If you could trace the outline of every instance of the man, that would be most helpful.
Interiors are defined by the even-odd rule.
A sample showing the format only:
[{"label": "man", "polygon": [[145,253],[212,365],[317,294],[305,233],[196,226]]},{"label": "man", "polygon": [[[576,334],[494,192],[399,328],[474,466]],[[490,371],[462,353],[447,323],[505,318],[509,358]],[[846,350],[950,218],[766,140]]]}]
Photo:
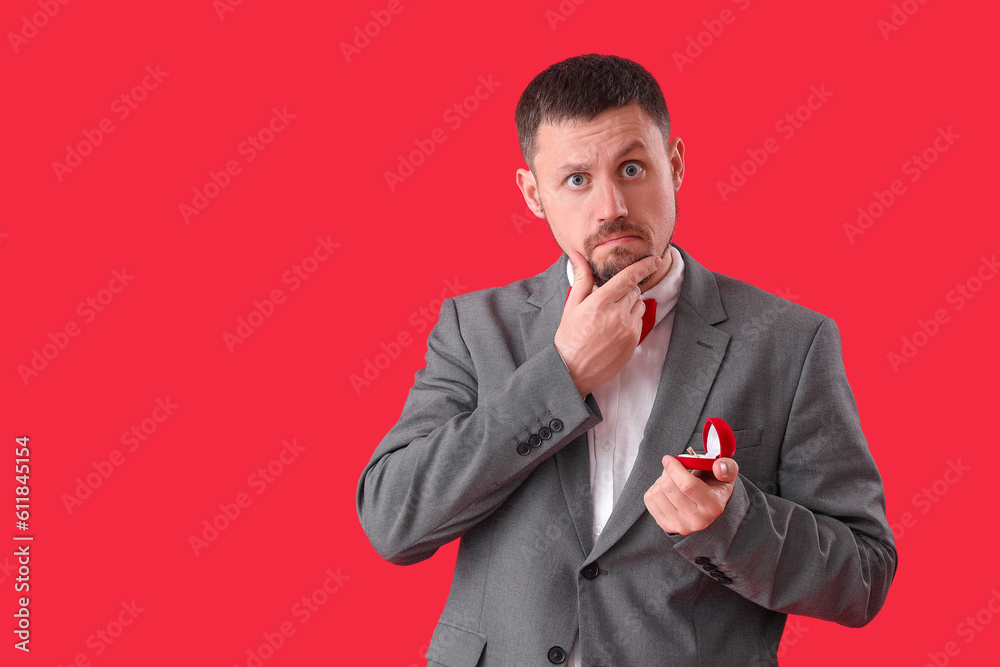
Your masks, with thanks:
[{"label": "man", "polygon": [[[866,444],[842,363],[838,330],[831,319],[701,266],[671,242],[684,170],[684,144],[670,135],[669,116],[659,85],[642,66],[613,56],[586,55],[562,61],[538,75],[522,94],[515,115],[526,168],[517,171],[517,182],[529,206],[546,221],[564,253],[548,270],[528,279],[446,300],[399,421],[379,445],[360,479],[357,498],[360,520],[378,554],[395,564],[415,564],[458,536],[461,540],[451,592],[426,654],[431,666],[479,667],[561,664],[612,667],[674,665],[773,665],[787,613],[811,616],[854,627],[868,623],[883,605],[896,568],[896,553],[886,517],[881,479]],[[701,447],[701,427],[708,417],[722,417],[733,427],[738,445],[734,455],[714,462],[712,472],[690,473],[672,456]]]}]

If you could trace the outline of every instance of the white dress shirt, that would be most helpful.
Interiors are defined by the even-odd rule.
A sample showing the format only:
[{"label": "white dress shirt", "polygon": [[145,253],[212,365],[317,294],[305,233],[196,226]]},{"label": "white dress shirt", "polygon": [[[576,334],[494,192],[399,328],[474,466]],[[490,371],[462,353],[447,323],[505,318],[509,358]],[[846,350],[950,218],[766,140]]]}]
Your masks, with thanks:
[{"label": "white dress shirt", "polygon": [[[596,543],[608,520],[634,465],[660,380],[674,320],[674,308],[680,295],[684,265],[679,251],[672,244],[669,249],[672,262],[669,270],[657,284],[642,294],[643,299],[654,298],[658,304],[653,328],[618,374],[592,392],[604,419],[588,432],[593,541]],[[582,667],[578,637],[569,656],[568,665]],[[570,285],[574,283],[573,266],[566,262]]]}]

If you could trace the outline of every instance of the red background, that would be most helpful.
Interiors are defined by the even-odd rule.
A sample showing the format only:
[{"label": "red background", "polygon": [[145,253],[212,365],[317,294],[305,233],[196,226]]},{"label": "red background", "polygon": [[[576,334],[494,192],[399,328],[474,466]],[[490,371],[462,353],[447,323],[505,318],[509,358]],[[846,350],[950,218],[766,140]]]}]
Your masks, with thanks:
[{"label": "red background", "polygon": [[[221,14],[212,3],[69,2],[34,32],[23,23],[41,10],[37,0],[10,0],[1,11],[5,137],[0,263],[2,294],[3,479],[0,567],[13,548],[13,438],[31,436],[31,654],[16,651],[7,632],[3,664],[69,665],[80,654],[100,666],[149,664],[238,665],[286,620],[296,629],[265,665],[422,665],[421,656],[447,596],[456,544],[423,563],[402,569],[379,560],[360,528],[353,500],[359,473],[400,410],[423,356],[428,329],[420,320],[453,280],[465,291],[504,284],[545,270],[560,252],[542,221],[526,217],[513,172],[522,165],[512,117],[518,95],[550,63],[585,52],[615,53],[642,62],[660,81],[688,158],[676,241],[708,267],[783,294],[836,319],[865,430],[885,481],[889,518],[897,527],[900,567],[884,611],[863,630],[802,618],[779,651],[784,665],[875,664],[985,664],[1000,648],[1000,622],[983,612],[971,637],[957,625],[983,609],[1000,584],[994,548],[996,317],[1000,281],[987,281],[961,308],[947,295],[997,253],[995,76],[997,8],[985,3],[909,2],[898,30],[879,30],[894,12],[893,2],[563,2],[541,2],[469,3],[402,0],[399,14],[383,14],[388,2],[312,3],[244,2]],[[230,352],[223,336],[276,288],[287,301]],[[771,136],[780,148],[724,202],[717,185]],[[188,540],[242,492],[253,501],[197,555]],[[391,191],[384,175],[438,127],[447,138]],[[241,171],[187,224],[179,209],[233,159]],[[167,398],[179,407],[133,452],[119,438]],[[293,439],[305,449],[259,494],[248,478]],[[115,128],[61,180],[52,166],[109,117]],[[808,100],[811,86],[824,86],[833,95],[787,139],[774,124]],[[914,183],[902,167],[948,127],[959,136]],[[340,245],[295,291],[281,277],[315,250],[318,236]],[[274,107],[295,116],[250,163],[237,147],[270,122]],[[907,188],[860,236],[844,231],[896,178]],[[323,585],[328,568],[343,575],[339,589],[303,624],[293,605]],[[500,84],[456,129],[443,114],[473,92],[481,75]],[[92,638],[134,600],[144,611],[98,656]],[[948,320],[895,370],[888,358],[942,308]],[[89,323],[77,308],[103,290],[121,267],[134,277]],[[142,83],[147,66],[169,73],[121,120],[111,103]],[[89,497],[67,509],[66,497],[117,450],[123,460]],[[368,386],[351,383],[401,332],[413,338]],[[36,375],[19,371],[71,321],[81,328]],[[735,18],[679,68],[675,60],[726,8]],[[342,50],[373,17],[392,18],[349,59]],[[0,569],[0,605],[8,628],[15,607],[14,574]],[[944,473],[957,461],[969,469],[959,478]]]}]

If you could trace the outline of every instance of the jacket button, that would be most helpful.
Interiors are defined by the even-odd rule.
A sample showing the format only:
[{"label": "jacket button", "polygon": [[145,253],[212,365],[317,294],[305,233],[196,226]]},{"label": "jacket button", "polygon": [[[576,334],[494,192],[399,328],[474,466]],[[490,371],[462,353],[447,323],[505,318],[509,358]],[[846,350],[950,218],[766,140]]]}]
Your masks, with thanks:
[{"label": "jacket button", "polygon": [[694,562],[697,564],[702,565],[710,562],[710,559],[706,557],[697,557]]},{"label": "jacket button", "polygon": [[718,570],[714,570],[709,572],[710,576],[717,579],[725,578],[725,577],[724,573]]},{"label": "jacket button", "polygon": [[539,447],[542,441],[540,437],[536,434],[531,434],[528,439],[528,444],[532,447]]},{"label": "jacket button", "polygon": [[595,562],[586,566],[582,571],[582,575],[587,579],[592,579],[596,578],[599,574],[599,565]]},{"label": "jacket button", "polygon": [[538,432],[538,435],[544,440],[549,440],[552,436],[552,430],[547,427],[541,427]]},{"label": "jacket button", "polygon": [[523,456],[529,453],[530,449],[529,444],[522,442],[517,445],[517,453]]},{"label": "jacket button", "polygon": [[718,582],[724,584],[729,584],[733,582],[730,578],[726,577],[722,576],[724,577],[719,577],[717,580]]},{"label": "jacket button", "polygon": [[707,563],[703,565],[703,569],[710,572],[713,571],[720,569],[715,565],[711,563]]},{"label": "jacket button", "polygon": [[549,427],[552,431],[557,432],[561,431],[563,428],[563,422],[558,419],[552,419],[549,424]]},{"label": "jacket button", "polygon": [[549,661],[554,664],[560,664],[564,662],[567,657],[565,650],[559,646],[555,646],[550,648],[547,656]]}]

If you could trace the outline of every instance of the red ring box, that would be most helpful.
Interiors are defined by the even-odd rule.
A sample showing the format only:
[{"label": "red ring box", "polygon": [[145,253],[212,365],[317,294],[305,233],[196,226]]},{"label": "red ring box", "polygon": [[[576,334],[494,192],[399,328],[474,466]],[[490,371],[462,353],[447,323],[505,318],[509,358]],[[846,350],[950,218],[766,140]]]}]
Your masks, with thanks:
[{"label": "red ring box", "polygon": [[703,443],[706,454],[702,455],[676,455],[676,459],[689,469],[711,471],[714,461],[720,457],[731,458],[736,451],[736,443],[734,434],[727,422],[720,418],[708,418],[705,423],[703,429]]}]

